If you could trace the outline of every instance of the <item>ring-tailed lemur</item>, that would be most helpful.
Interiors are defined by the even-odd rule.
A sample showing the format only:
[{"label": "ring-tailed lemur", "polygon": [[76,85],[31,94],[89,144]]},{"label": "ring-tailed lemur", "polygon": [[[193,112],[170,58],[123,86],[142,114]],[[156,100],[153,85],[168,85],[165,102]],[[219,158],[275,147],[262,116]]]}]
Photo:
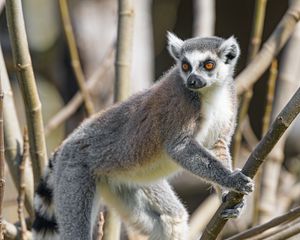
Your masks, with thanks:
[{"label": "ring-tailed lemur", "polygon": [[[34,239],[92,240],[92,229],[98,209],[100,199],[109,206],[117,211],[125,222],[152,239],[167,240],[187,240],[188,228],[187,221],[189,216],[165,178],[183,169],[187,170],[205,180],[226,189],[247,194],[253,190],[253,181],[238,170],[231,171],[231,158],[228,149],[235,125],[236,111],[236,97],[233,79],[234,68],[240,53],[238,44],[234,38],[224,39],[218,37],[194,38],[184,41],[168,32],[168,50],[177,63],[174,67],[149,89],[137,94],[105,111],[98,114],[83,122],[62,144],[49,161],[49,166],[36,192],[35,203],[36,218],[33,227]],[[241,209],[226,209],[223,217],[236,217]]]}]

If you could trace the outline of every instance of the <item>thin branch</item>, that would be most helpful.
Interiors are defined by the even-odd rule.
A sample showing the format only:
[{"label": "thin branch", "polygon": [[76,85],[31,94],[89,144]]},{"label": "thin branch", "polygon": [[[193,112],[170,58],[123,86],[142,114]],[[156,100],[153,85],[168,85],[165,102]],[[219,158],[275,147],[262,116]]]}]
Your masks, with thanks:
[{"label": "thin branch", "polygon": [[20,85],[24,103],[25,104],[26,118],[29,132],[30,152],[33,169],[35,186],[38,182],[47,164],[47,158],[46,145],[44,135],[43,122],[41,109],[41,105],[37,89],[29,51],[23,16],[21,0],[6,0],[6,14],[10,39],[15,67],[17,71],[17,77]]},{"label": "thin branch", "polygon": [[104,234],[103,233],[103,227],[105,222],[104,217],[104,215],[102,211],[99,213],[99,218],[97,223],[98,225],[98,236],[97,240],[102,240]]},{"label": "thin branch", "polygon": [[236,80],[237,88],[237,92],[240,94],[246,91],[251,86],[255,83],[268,67],[271,63],[273,59],[283,47],[293,32],[298,21],[300,17],[300,0],[294,0],[289,8],[276,28],[272,34],[263,46],[259,53],[253,59],[247,67],[237,76]]},{"label": "thin branch", "polygon": [[[76,112],[76,111],[81,105],[83,101],[83,98],[81,93],[79,90],[73,97],[64,107],[64,108],[60,110],[57,114],[50,119],[45,128],[45,134],[47,137],[47,135],[58,127]],[[113,62],[114,50],[114,46],[112,46],[107,53],[104,58],[104,61],[87,82],[87,87],[89,91],[90,91],[95,88],[99,80],[99,79],[103,78],[108,69],[110,68]]]},{"label": "thin branch", "polygon": [[132,0],[119,0],[118,3],[119,6],[118,11],[118,25],[117,46],[116,59],[115,63],[116,75],[114,91],[114,102],[123,100],[127,98],[130,92],[130,77],[131,69],[132,53],[133,31],[133,16],[134,14],[133,9],[133,5]]},{"label": "thin branch", "polygon": [[[2,229],[3,222],[2,224],[3,216],[2,217],[3,209],[3,204],[4,194],[5,180],[4,176],[5,172],[4,170],[5,166],[5,160],[4,151],[5,153],[4,146],[4,135],[3,116],[3,103],[4,95],[2,85],[2,79],[0,76],[0,239],[3,240],[3,227]],[[1,69],[0,69],[1,72],[3,70]]]},{"label": "thin branch", "polygon": [[64,29],[68,45],[69,51],[71,58],[71,64],[76,77],[77,83],[82,94],[86,111],[89,116],[93,114],[95,110],[94,111],[94,106],[90,95],[87,89],[85,79],[82,68],[80,63],[79,56],[73,31],[69,12],[67,2],[67,0],[59,0],[60,10]]},{"label": "thin branch", "polygon": [[21,240],[25,240],[27,239],[26,235],[27,231],[27,228],[25,218],[24,209],[25,191],[26,187],[25,182],[25,169],[26,163],[29,157],[29,142],[28,135],[26,127],[24,130],[23,139],[24,148],[23,153],[22,160],[19,165],[19,177],[18,196],[18,217],[20,222],[21,228],[20,233],[21,231],[21,237],[20,235]]},{"label": "thin branch", "polygon": [[[280,113],[272,124],[269,130],[256,147],[249,157],[247,161],[242,170],[244,174],[252,178],[254,177],[258,169],[264,161],[266,157],[292,122],[296,117],[300,111],[300,87],[292,98]],[[219,207],[219,208],[207,226],[201,238],[201,240],[215,239],[223,228],[227,221],[227,219],[222,218],[220,214],[223,210],[229,207],[232,207],[241,201],[243,197],[243,194],[233,193],[235,192],[230,192],[228,196],[228,200]]]},{"label": "thin branch", "polygon": [[300,222],[297,223],[292,225],[293,224],[290,224],[276,234],[265,239],[266,240],[282,240],[289,239],[291,237],[296,235],[300,233]]},{"label": "thin branch", "polygon": [[[20,228],[15,225],[4,220],[3,222],[4,226],[4,233],[5,239],[10,240],[16,240],[20,239],[21,234],[20,229]],[[27,240],[32,240],[32,235],[30,231],[28,231],[27,230],[26,235]]]},{"label": "thin branch", "polygon": [[[19,124],[17,117],[12,91],[5,65],[1,47],[0,45],[0,71],[4,94],[4,130],[5,152],[5,158],[11,175],[14,183],[17,188],[19,179],[18,171],[18,165],[21,160],[22,155],[23,147],[22,137]],[[27,165],[25,171],[26,177],[25,181],[27,187],[25,193],[25,203],[26,209],[32,219],[33,215],[33,191],[34,193],[32,169],[31,166]]]},{"label": "thin branch", "polygon": [[285,222],[293,220],[299,217],[300,217],[300,207],[299,207],[292,209],[288,212],[265,223],[254,227],[245,231],[235,235],[231,237],[226,239],[227,240],[239,240],[249,238],[259,234],[263,232],[279,225]]},{"label": "thin branch", "polygon": [[[262,130],[262,135],[266,134],[269,128],[271,120],[273,103],[275,92],[275,85],[277,77],[278,71],[278,64],[276,59],[274,59],[271,64],[269,78],[268,77],[267,96],[266,101],[265,112],[263,117]],[[261,185],[262,177],[262,169],[260,169],[257,174],[255,178],[256,187],[254,193],[254,198],[253,205],[254,203],[253,211],[252,224],[254,225],[258,223],[259,223],[259,219],[262,211],[261,210],[261,205],[265,202],[263,198],[262,200],[261,197],[262,183]]]},{"label": "thin branch", "polygon": [[[264,26],[266,7],[267,0],[255,0],[255,8],[253,22],[253,26],[251,39],[248,52],[248,63],[254,58],[258,51],[261,44],[261,40]],[[242,94],[240,104],[238,115],[238,120],[236,130],[233,141],[233,161],[236,162],[240,148],[242,137],[242,124],[244,120],[248,113],[249,106],[253,93],[252,86],[246,92]]]}]

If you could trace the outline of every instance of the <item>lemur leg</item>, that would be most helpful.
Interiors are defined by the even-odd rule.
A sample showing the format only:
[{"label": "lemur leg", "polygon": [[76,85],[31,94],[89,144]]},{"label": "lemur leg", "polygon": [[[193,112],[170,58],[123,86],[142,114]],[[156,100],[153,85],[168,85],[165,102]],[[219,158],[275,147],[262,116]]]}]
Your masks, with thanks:
[{"label": "lemur leg", "polygon": [[185,209],[169,185],[165,180],[160,182],[146,187],[140,187],[124,185],[110,184],[109,189],[102,188],[101,193],[105,198],[107,203],[112,205],[126,222],[132,227],[143,234],[149,236],[149,240],[183,240],[188,239],[187,234],[188,236],[188,215]]},{"label": "lemur leg", "polygon": [[[217,141],[213,146],[211,150],[218,160],[219,159],[227,168],[232,169],[232,162],[229,147],[225,140],[220,138]],[[243,201],[232,208],[225,209],[221,214],[222,217],[227,219],[228,218],[237,218],[241,213],[243,207],[245,203],[244,202],[244,198]],[[218,194],[224,203],[225,200],[226,202],[226,197],[228,193],[229,192],[225,190],[221,190],[219,186],[215,186],[215,188]]]},{"label": "lemur leg", "polygon": [[91,221],[92,213],[92,208],[96,190],[95,185],[95,180],[91,176],[88,170],[83,167],[71,167],[67,166],[62,173],[58,183],[57,183],[54,195],[55,195],[55,204],[59,229],[60,239],[69,240],[92,240],[92,225]]}]

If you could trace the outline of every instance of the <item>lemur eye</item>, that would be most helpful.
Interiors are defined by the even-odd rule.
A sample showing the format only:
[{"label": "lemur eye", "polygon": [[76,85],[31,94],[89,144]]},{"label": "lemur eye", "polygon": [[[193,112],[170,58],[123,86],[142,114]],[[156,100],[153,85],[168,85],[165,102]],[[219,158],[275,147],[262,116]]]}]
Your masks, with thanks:
[{"label": "lemur eye", "polygon": [[190,70],[190,65],[188,63],[184,62],[183,64],[182,62],[182,69],[185,73],[186,72]]},{"label": "lemur eye", "polygon": [[209,60],[204,63],[204,68],[208,71],[209,71],[213,70],[215,66],[215,62],[211,60]]}]

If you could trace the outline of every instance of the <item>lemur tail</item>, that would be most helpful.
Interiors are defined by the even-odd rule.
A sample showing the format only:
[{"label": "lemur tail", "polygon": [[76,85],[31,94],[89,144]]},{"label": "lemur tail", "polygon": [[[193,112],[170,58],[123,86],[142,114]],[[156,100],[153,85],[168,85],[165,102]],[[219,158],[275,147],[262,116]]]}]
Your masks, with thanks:
[{"label": "lemur tail", "polygon": [[53,173],[53,167],[55,163],[55,153],[49,160],[47,168],[43,177],[42,177],[37,189],[34,200],[35,219],[32,228],[33,240],[54,240],[59,239],[58,225],[56,220],[53,202],[53,195],[54,181],[52,171]]}]

